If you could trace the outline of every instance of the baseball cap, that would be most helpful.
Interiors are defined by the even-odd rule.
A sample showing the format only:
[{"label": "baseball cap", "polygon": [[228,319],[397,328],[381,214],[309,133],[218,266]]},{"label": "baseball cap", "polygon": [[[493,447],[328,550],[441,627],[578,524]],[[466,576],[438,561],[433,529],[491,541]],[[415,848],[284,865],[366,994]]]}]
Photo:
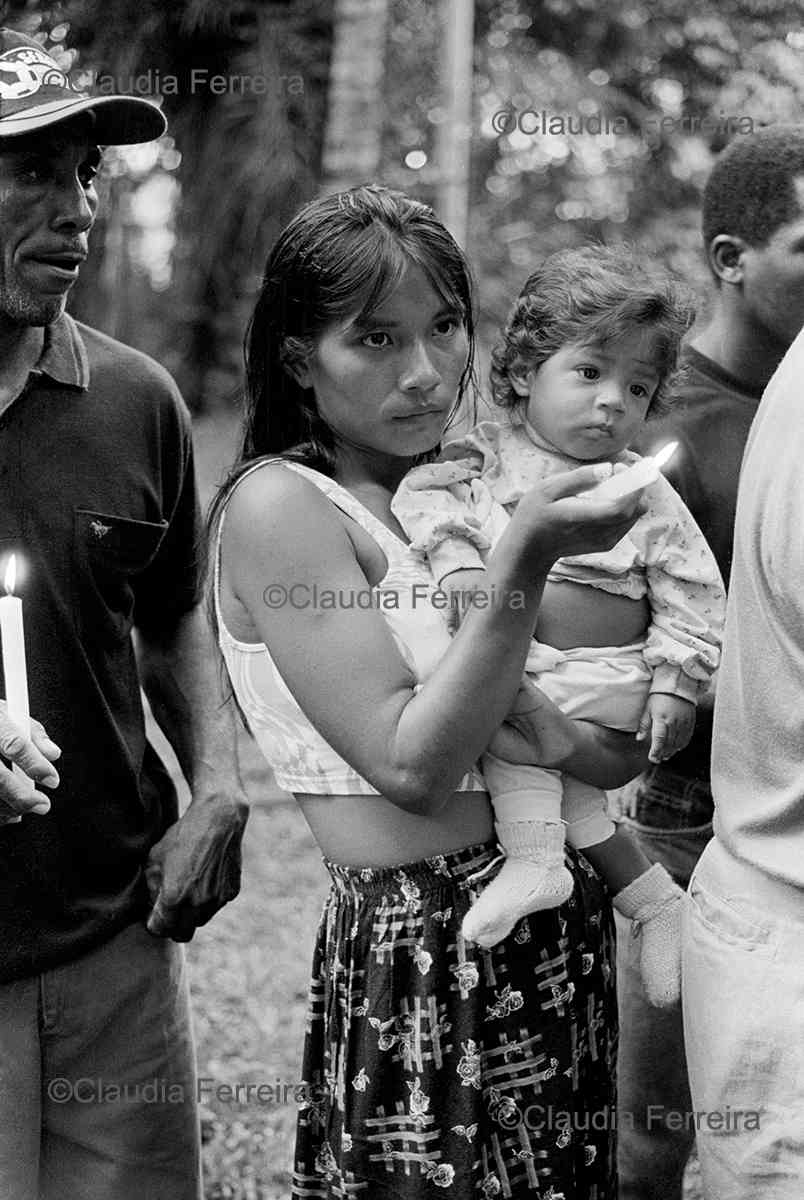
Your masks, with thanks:
[{"label": "baseball cap", "polygon": [[94,96],[76,89],[65,72],[39,43],[13,30],[0,27],[0,138],[12,137],[36,131],[88,111],[95,115],[94,136],[99,145],[131,144],[154,140],[164,133],[167,123],[160,109],[153,102],[137,97],[112,95]]}]

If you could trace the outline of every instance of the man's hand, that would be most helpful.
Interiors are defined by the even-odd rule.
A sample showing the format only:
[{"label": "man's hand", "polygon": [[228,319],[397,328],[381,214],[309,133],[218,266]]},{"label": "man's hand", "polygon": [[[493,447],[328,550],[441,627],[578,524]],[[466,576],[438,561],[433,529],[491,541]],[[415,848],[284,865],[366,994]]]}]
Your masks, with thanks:
[{"label": "man's hand", "polygon": [[241,843],[249,807],[241,784],[236,751],[237,737],[233,708],[222,689],[219,653],[200,605],[163,629],[138,629],[135,644],[143,686],[158,724],[169,740],[191,791],[192,801],[178,822],[152,847],[144,871],[153,907],[148,920],[149,933],[179,941],[190,941],[194,932],[240,891]]},{"label": "man's hand", "polygon": [[208,799],[193,801],[180,818],[151,849],[145,875],[153,907],[147,922],[148,931],[157,937],[169,937],[178,942],[190,942],[196,928],[207,923],[222,906],[238,895],[241,877],[241,844],[249,809],[245,802],[228,796],[215,796]]},{"label": "man's hand", "polygon": [[638,741],[645,740],[650,733],[651,741],[648,761],[658,764],[669,758],[687,745],[695,727],[696,707],[693,702],[674,695],[656,692],[650,694],[642,714],[636,736]]},{"label": "man's hand", "polygon": [[[0,701],[0,755],[16,765],[38,785],[53,788],[59,785],[59,776],[52,763],[60,757],[62,751],[48,736],[41,723],[32,719],[30,740],[26,738],[8,716],[5,702]],[[34,790],[5,763],[0,763],[0,826],[19,822],[23,816],[32,813],[42,815],[50,810],[50,800],[42,791]]]},{"label": "man's hand", "polygon": [[455,633],[474,602],[476,594],[482,590],[486,574],[485,570],[478,568],[467,568],[450,572],[441,582],[441,587],[449,597],[449,604],[447,610],[447,623],[450,634]]}]

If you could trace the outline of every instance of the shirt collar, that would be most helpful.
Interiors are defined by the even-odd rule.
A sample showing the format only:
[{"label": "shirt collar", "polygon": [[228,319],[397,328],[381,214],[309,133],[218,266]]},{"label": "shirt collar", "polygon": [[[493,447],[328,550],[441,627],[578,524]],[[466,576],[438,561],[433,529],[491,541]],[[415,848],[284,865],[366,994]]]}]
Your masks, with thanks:
[{"label": "shirt collar", "polygon": [[45,375],[59,383],[85,390],[89,387],[89,362],[85,346],[75,321],[66,311],[44,328],[44,344],[40,358],[32,373]]}]

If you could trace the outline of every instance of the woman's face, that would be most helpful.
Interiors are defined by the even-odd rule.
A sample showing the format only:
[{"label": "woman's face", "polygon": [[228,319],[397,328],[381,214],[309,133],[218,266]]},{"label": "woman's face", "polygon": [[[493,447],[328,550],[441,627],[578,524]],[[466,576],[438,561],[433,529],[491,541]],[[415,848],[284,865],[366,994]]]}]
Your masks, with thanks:
[{"label": "woman's face", "polygon": [[468,339],[461,312],[444,303],[421,268],[411,262],[396,290],[371,314],[367,324],[357,324],[356,315],[328,328],[320,337],[310,358],[296,370],[300,383],[313,388],[319,413],[340,440],[369,451],[405,459],[429,450],[438,443],[455,402],[468,355]]}]

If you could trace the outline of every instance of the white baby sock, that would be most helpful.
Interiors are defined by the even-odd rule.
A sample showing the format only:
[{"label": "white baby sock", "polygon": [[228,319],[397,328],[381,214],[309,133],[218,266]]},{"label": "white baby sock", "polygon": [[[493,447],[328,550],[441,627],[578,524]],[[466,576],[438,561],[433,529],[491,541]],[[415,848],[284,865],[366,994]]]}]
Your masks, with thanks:
[{"label": "white baby sock", "polygon": [[506,852],[507,858],[496,877],[489,883],[467,913],[462,924],[463,937],[489,949],[506,937],[520,918],[529,913],[558,906],[568,899],[573,889],[573,877],[564,865],[564,826],[561,822],[531,821],[496,821],[495,826],[499,842]]},{"label": "white baby sock", "polygon": [[613,906],[624,916],[632,920],[632,935],[639,940],[638,949],[641,976],[648,1000],[656,1007],[668,1007],[678,1002],[680,996],[682,891],[661,864],[656,863],[613,897]]}]

